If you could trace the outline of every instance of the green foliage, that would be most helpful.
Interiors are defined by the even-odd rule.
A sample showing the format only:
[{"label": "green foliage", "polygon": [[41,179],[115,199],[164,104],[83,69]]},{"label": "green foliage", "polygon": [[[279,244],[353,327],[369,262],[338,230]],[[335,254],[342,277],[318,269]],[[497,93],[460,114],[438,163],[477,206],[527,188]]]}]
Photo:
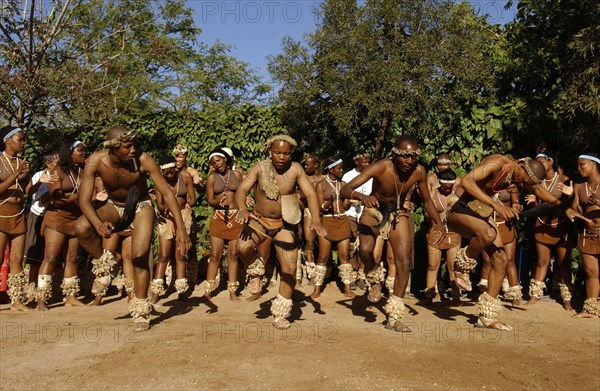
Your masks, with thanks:
[{"label": "green foliage", "polygon": [[[139,132],[136,141],[137,148],[148,153],[157,159],[164,155],[171,155],[175,145],[179,142],[185,145],[189,150],[188,165],[197,169],[205,178],[209,173],[208,156],[213,149],[219,146],[227,146],[235,151],[237,164],[247,170],[256,162],[266,157],[266,140],[274,134],[285,132],[279,120],[279,109],[262,107],[253,105],[244,105],[228,110],[206,110],[193,115],[183,115],[165,111],[126,119],[121,123]],[[25,156],[41,168],[41,151],[48,145],[53,145],[64,138],[79,139],[85,144],[89,154],[101,148],[109,127],[118,123],[98,122],[58,129],[50,129],[35,127],[28,131]],[[194,210],[198,223],[200,238],[198,252],[203,255],[208,246],[207,234],[208,226],[205,222],[212,210],[207,204],[205,199],[200,199],[201,203]]]},{"label": "green foliage", "polygon": [[394,127],[401,133],[429,136],[438,130],[437,122],[444,119],[447,115],[482,93],[489,94],[494,91],[493,80],[492,47],[498,39],[498,29],[486,24],[483,18],[476,17],[468,4],[455,4],[445,1],[406,1],[394,2],[375,0],[358,3],[353,0],[329,0],[323,2],[318,9],[318,27],[316,32],[307,36],[306,43],[296,42],[288,38],[283,41],[283,54],[270,58],[269,71],[282,85],[279,96],[284,106],[285,123],[293,134],[304,136],[303,145],[324,156],[335,153],[348,158],[359,149],[372,148],[376,157],[382,156],[387,144],[393,142]]}]

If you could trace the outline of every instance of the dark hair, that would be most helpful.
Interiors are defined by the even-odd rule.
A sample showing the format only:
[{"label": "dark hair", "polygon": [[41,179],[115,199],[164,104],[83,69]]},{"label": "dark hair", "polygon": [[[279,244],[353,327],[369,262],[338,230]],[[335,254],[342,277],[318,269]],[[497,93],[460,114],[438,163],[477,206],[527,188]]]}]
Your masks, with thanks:
[{"label": "dark hair", "polygon": [[307,160],[312,159],[318,167],[319,163],[320,165],[320,160],[318,156],[313,153],[307,152],[306,151],[303,155],[301,162],[301,164],[304,164]]},{"label": "dark hair", "polygon": [[73,161],[71,155],[72,151],[71,147],[74,141],[72,140],[64,140],[61,144],[59,151],[59,159],[58,164],[62,169],[65,173],[69,172],[73,173],[77,171],[78,167]]},{"label": "dark hair", "polygon": [[540,152],[540,154],[547,155],[551,160],[552,158],[552,169],[557,172],[559,168],[558,161],[555,155],[552,151],[548,150],[544,150],[546,151]]},{"label": "dark hair", "polygon": [[449,181],[456,180],[457,176],[455,172],[451,169],[445,169],[447,170],[443,170],[436,173],[436,176],[441,180],[445,180]]},{"label": "dark hair", "polygon": [[168,155],[162,155],[159,159],[159,166],[160,166],[171,163],[175,163],[175,159],[172,156]]},{"label": "dark hair", "polygon": [[[592,152],[585,152],[584,155],[588,155],[594,157],[598,159],[600,159],[600,155],[596,153]],[[600,172],[600,165],[599,163],[594,161],[599,172]]]},{"label": "dark hair", "polygon": [[415,145],[416,146],[418,146],[418,141],[413,136],[407,135],[402,135],[397,138],[394,144],[395,147],[400,147],[404,142],[408,142]]},{"label": "dark hair", "polygon": [[231,156],[228,152],[224,150],[220,147],[218,147],[214,149],[209,153],[209,156],[213,154],[214,153],[218,153],[224,156],[226,160],[226,165],[230,167],[233,165],[233,156]]},{"label": "dark hair", "polygon": [[331,170],[326,167],[330,165],[340,159],[339,158],[334,156],[329,156],[331,157],[327,157],[322,163],[322,172],[326,174]]}]

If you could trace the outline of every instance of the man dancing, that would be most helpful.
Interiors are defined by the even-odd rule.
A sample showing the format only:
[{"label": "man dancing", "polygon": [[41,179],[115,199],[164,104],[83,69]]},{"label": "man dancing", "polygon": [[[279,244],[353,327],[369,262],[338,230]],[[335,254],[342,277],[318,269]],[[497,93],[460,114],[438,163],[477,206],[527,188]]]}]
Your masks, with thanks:
[{"label": "man dancing", "polygon": [[[295,281],[299,241],[296,225],[301,221],[301,214],[295,192],[297,185],[306,197],[312,216],[319,216],[319,209],[316,194],[301,165],[290,160],[291,152],[297,145],[296,141],[287,135],[279,134],[270,138],[267,143],[270,158],[254,165],[235,193],[235,199],[239,212],[235,220],[245,225],[238,241],[238,253],[246,267],[247,276],[250,278],[249,287],[253,299],[260,297],[264,273],[264,261],[256,254],[256,248],[267,239],[272,239],[280,266],[282,275],[278,295],[273,302],[271,308],[274,326],[279,329],[287,329],[291,325],[286,318],[290,315],[292,306],[292,297]],[[251,214],[246,207],[246,197],[250,189],[254,189],[255,207]],[[314,218],[311,227],[320,235],[326,235],[319,219]]]},{"label": "man dancing", "polygon": [[[401,322],[405,309],[403,300],[408,283],[414,245],[414,230],[408,224],[412,224],[410,210],[405,207],[406,194],[416,185],[422,198],[425,209],[431,218],[433,226],[432,234],[436,236],[436,244],[445,237],[445,229],[429,193],[427,185],[427,173],[424,167],[416,162],[421,150],[412,136],[399,136],[392,150],[393,158],[381,160],[364,169],[362,173],[341,189],[341,197],[360,200],[365,207],[359,223],[360,242],[360,256],[365,264],[365,271],[369,285],[368,301],[377,302],[381,299],[381,284],[385,271],[375,263],[373,252],[377,236],[388,238],[393,251],[396,268],[396,277],[394,283],[393,292],[384,308],[388,317],[386,328],[407,333],[411,330]],[[371,195],[360,194],[356,189],[371,178],[374,178]]]},{"label": "man dancing", "polygon": [[492,261],[492,267],[489,273],[487,290],[479,296],[479,311],[478,326],[512,331],[512,327],[498,321],[497,316],[501,306],[498,296],[508,264],[508,256],[495,223],[491,218],[494,212],[505,220],[518,219],[519,213],[518,209],[503,204],[497,201],[502,190],[506,189],[512,184],[523,187],[543,201],[556,205],[561,202],[546,190],[540,184],[545,175],[545,168],[540,162],[527,158],[517,160],[501,155],[492,155],[483,159],[481,163],[465,176],[456,190],[456,194],[448,205],[449,212],[448,219],[449,228],[470,240],[468,245],[458,251],[455,263],[456,282],[462,289],[471,290],[471,285],[468,273],[475,268],[478,257],[484,250]]},{"label": "man dancing", "polygon": [[[89,157],[85,169],[83,182],[80,189],[80,207],[83,214],[78,220],[75,229],[76,234],[82,246],[93,258],[93,270],[104,286],[108,286],[111,270],[116,262],[114,255],[109,251],[103,250],[101,237],[108,238],[115,233],[131,227],[132,239],[132,261],[134,265],[134,296],[129,305],[129,310],[134,320],[134,330],[143,331],[149,329],[149,315],[152,307],[147,298],[150,275],[148,260],[155,214],[148,191],[147,179],[149,175],[157,190],[164,195],[166,205],[170,211],[179,211],[179,205],[155,161],[149,154],[136,150],[134,143],[137,133],[123,126],[115,126],[109,129],[105,149],[96,152]],[[191,243],[182,218],[181,213],[173,213],[176,229],[177,250],[185,255],[190,248]],[[96,210],[92,204],[92,197],[96,177],[100,178],[104,184],[108,197],[107,201]]]}]

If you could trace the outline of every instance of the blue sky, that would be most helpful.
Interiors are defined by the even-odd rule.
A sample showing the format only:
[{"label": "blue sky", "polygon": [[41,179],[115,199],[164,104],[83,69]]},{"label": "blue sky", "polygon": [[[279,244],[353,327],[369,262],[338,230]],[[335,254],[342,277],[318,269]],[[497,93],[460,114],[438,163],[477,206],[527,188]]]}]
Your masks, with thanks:
[{"label": "blue sky", "polygon": [[[283,36],[290,36],[297,40],[302,39],[304,34],[315,30],[315,18],[312,10],[319,5],[320,1],[316,0],[286,0],[280,1],[258,0],[186,0],[186,5],[194,9],[196,25],[202,28],[201,41],[209,45],[220,39],[224,43],[235,46],[231,54],[238,59],[248,63],[262,78],[264,82],[270,82],[270,77],[267,70],[267,56],[281,53],[281,44]],[[488,15],[488,22],[495,24],[503,24],[513,19],[515,12],[515,7],[509,10],[504,10],[505,0],[473,0],[469,2],[480,15]]]}]

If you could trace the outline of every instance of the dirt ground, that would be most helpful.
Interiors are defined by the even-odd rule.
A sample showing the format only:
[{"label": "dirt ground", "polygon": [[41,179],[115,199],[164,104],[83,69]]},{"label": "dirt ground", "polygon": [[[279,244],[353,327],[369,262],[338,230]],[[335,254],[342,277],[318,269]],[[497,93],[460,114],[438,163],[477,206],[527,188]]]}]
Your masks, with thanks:
[{"label": "dirt ground", "polygon": [[600,390],[600,321],[596,319],[576,319],[569,317],[559,304],[547,299],[526,310],[505,305],[501,318],[515,327],[511,332],[473,328],[477,306],[472,301],[455,308],[443,303],[425,306],[414,298],[406,298],[408,313],[405,320],[415,330],[411,333],[398,333],[384,329],[383,301],[371,306],[363,295],[351,300],[345,299],[335,284],[331,283],[317,302],[309,298],[312,288],[305,286],[295,293],[292,327],[286,331],[274,330],[270,323],[269,306],[276,293],[276,287],[256,302],[231,303],[225,290],[219,291],[211,303],[203,300],[204,284],[198,285],[188,303],[177,302],[175,293],[161,300],[152,317],[151,330],[133,334],[125,300],[116,296],[108,297],[101,307],[74,308],[55,303],[48,312],[19,313],[10,311],[8,304],[0,306],[1,341],[0,390],[135,390],[242,389],[264,390],[285,389],[315,390],[320,389],[477,390]]}]

